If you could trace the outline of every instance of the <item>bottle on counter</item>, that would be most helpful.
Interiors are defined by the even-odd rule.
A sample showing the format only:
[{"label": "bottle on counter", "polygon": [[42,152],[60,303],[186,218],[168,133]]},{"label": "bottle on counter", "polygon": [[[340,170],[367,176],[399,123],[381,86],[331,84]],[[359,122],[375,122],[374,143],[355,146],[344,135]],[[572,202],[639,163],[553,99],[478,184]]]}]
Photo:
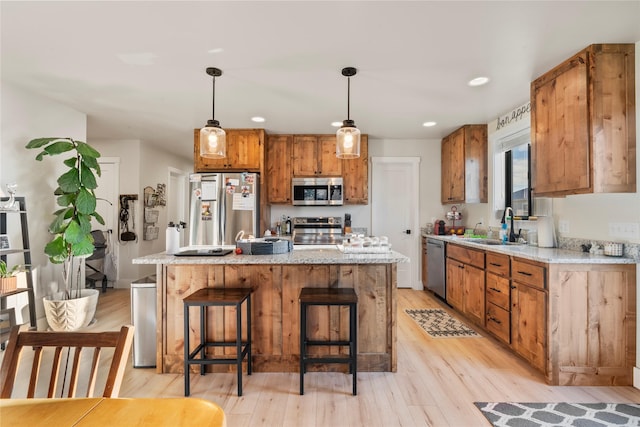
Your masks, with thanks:
[{"label": "bottle on counter", "polygon": [[279,236],[281,235],[281,224],[282,223],[278,222],[276,224],[276,235]]},{"label": "bottle on counter", "polygon": [[288,216],[286,220],[286,235],[291,235],[292,233],[292,222],[290,217]]}]

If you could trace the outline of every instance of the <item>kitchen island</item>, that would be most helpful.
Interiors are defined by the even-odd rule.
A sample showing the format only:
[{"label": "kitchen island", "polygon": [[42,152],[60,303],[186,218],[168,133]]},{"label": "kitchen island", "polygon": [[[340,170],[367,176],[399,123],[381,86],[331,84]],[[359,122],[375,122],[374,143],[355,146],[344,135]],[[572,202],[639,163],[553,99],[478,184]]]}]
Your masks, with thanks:
[{"label": "kitchen island", "polygon": [[[252,287],[252,345],[253,369],[258,372],[296,372],[299,368],[299,312],[298,295],[302,287],[354,287],[359,298],[358,309],[358,371],[396,371],[397,358],[396,347],[397,263],[410,261],[407,257],[394,251],[383,253],[345,253],[333,246],[304,246],[286,254],[263,255],[239,255],[182,257],[160,253],[134,259],[133,264],[155,264],[157,276],[157,371],[163,373],[183,373],[183,298],[199,289],[206,287]],[[308,314],[309,333],[319,339],[345,339],[348,332],[348,310],[338,307],[317,307]],[[207,322],[210,338],[231,340],[235,335],[235,309],[225,307],[224,311],[211,309]],[[330,347],[317,351],[332,354],[340,354],[346,349]],[[195,322],[190,326],[193,343],[199,335],[199,326]],[[318,369],[342,369],[341,365],[319,365]],[[216,349],[215,351],[233,353],[234,349]],[[234,368],[217,366],[214,370]],[[195,311],[190,317],[197,318]]]}]

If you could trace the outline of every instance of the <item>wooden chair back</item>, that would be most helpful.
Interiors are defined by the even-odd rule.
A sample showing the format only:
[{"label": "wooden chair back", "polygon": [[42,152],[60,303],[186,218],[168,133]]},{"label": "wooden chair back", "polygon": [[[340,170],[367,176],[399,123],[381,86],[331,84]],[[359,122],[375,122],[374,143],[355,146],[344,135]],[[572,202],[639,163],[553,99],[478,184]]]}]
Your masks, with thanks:
[{"label": "wooden chair back", "polygon": [[[134,326],[123,326],[119,332],[56,332],[34,331],[20,331],[20,326],[16,326],[11,330],[0,372],[0,398],[10,398],[13,390],[17,375],[23,348],[28,347],[33,347],[33,361],[27,394],[26,398],[33,398],[36,392],[44,348],[50,348],[54,350],[47,397],[54,398],[57,391],[59,380],[65,377],[70,369],[70,377],[68,383],[68,398],[77,397],[78,378],[86,372],[85,362],[81,364],[81,356],[84,350],[93,351],[89,373],[86,397],[93,397],[98,372],[101,350],[110,347],[114,348],[113,354],[102,397],[118,397],[133,339]],[[69,347],[68,359],[73,348],[73,359],[70,367],[64,366],[69,363],[62,364],[63,349]]]}]

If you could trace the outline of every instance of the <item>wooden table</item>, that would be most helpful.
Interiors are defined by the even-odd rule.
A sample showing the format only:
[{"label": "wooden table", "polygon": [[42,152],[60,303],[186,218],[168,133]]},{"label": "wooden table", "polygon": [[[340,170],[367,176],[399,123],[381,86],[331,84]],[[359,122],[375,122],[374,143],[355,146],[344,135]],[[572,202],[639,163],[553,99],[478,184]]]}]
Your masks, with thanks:
[{"label": "wooden table", "polygon": [[222,409],[215,403],[201,399],[193,398],[77,398],[73,399],[0,399],[0,426],[7,426],[99,426],[136,426],[147,425],[157,427],[176,427],[189,425],[226,427],[226,418]]}]

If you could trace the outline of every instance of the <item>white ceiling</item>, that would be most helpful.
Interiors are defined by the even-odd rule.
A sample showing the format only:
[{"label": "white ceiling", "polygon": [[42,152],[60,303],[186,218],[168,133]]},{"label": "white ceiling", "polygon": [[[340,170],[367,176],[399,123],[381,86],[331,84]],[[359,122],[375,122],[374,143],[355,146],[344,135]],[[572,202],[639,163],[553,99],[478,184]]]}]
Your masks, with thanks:
[{"label": "white ceiling", "polygon": [[[204,71],[212,65],[224,71],[216,81],[216,118],[224,128],[264,127],[270,133],[334,133],[330,123],[347,119],[347,79],[341,75],[341,68],[354,65],[359,73],[351,79],[351,119],[371,138],[406,139],[438,139],[465,123],[486,123],[528,100],[530,81],[591,43],[634,43],[640,40],[640,1],[524,1],[392,1],[320,2],[220,1],[62,2],[1,1],[1,78],[88,114],[88,139],[140,139],[186,157],[192,156],[192,128],[204,126],[211,117],[212,79]],[[472,88],[465,83],[480,74],[492,78],[487,86]],[[263,125],[249,121],[256,114],[268,119]],[[431,119],[439,125],[427,129],[421,124]]]}]

